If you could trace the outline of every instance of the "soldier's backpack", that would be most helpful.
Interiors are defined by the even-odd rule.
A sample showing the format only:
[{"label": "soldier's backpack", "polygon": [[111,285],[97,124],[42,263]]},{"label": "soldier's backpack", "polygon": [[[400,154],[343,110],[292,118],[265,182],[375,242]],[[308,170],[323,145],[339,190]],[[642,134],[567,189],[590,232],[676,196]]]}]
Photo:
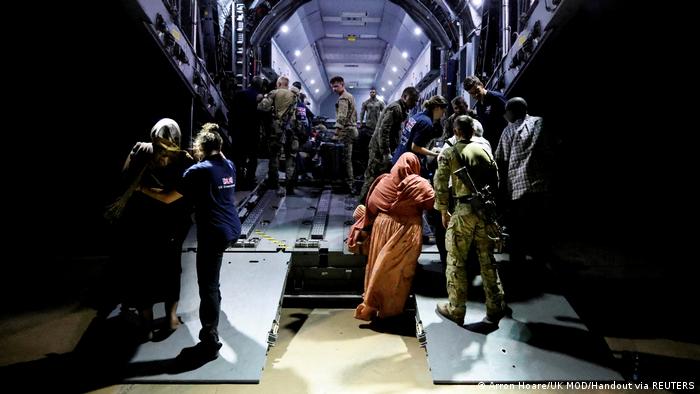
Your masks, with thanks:
[{"label": "soldier's backpack", "polygon": [[272,112],[273,106],[273,102],[272,98],[267,95],[265,95],[258,104],[257,106],[257,110],[263,112],[268,113]]},{"label": "soldier's backpack", "polygon": [[297,106],[297,101],[295,100],[287,109],[283,114],[280,120],[280,123],[286,135],[293,135],[297,137],[300,145],[304,144],[309,139],[308,133],[305,126],[299,117]]}]

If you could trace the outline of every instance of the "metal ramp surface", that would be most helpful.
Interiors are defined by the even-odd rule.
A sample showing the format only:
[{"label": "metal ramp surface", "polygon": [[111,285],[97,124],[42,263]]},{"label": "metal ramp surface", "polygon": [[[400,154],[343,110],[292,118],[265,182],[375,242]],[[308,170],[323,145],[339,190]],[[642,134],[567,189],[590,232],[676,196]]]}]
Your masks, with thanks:
[{"label": "metal ramp surface", "polygon": [[265,252],[284,251],[288,252],[316,250],[328,247],[326,240],[330,225],[327,221],[332,216],[331,205],[338,205],[333,201],[341,197],[331,195],[330,190],[322,191],[311,188],[297,188],[295,194],[284,196],[277,196],[274,191],[267,191],[244,222],[243,228],[246,232],[246,238],[242,237],[237,244],[228,251]]},{"label": "metal ramp surface", "polygon": [[[197,285],[195,263],[196,253],[182,253],[182,287],[178,314],[185,323],[163,342],[148,342],[141,345],[127,368],[130,382],[258,383],[265,365],[269,339],[274,340],[279,319],[279,311],[289,265],[290,254],[280,253],[224,253],[221,272],[222,309],[219,327],[220,339],[223,345],[218,358],[190,371],[164,375],[155,365],[172,360],[185,348],[195,345],[198,341],[198,334],[201,327],[198,316],[199,299]],[[162,308],[154,308],[163,316]]]},{"label": "metal ramp surface", "polygon": [[468,302],[465,326],[461,327],[436,313],[436,304],[447,299],[416,295],[417,317],[425,334],[427,354],[434,384],[509,382],[578,381],[612,381],[623,380],[622,376],[611,368],[612,356],[604,341],[590,333],[563,296],[544,293],[537,297],[509,304],[513,311],[512,317],[501,320],[498,329],[487,334],[480,322],[485,315],[485,307],[483,303]]},{"label": "metal ramp surface", "polygon": [[[352,220],[352,214],[356,204],[355,198],[340,194],[333,194],[331,190],[308,187],[298,187],[293,194],[278,197],[274,191],[267,191],[259,197],[242,224],[242,235],[238,242],[227,251],[232,252],[275,252],[282,251],[290,253],[299,252],[331,252],[342,253],[346,250],[344,240]],[[196,242],[192,233],[183,249],[189,251]]]}]

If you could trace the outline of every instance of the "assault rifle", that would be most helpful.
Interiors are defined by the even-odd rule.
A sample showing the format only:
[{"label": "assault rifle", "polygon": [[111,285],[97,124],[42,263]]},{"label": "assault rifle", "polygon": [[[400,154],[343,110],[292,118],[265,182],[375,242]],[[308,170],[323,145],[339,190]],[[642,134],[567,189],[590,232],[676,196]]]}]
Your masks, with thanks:
[{"label": "assault rifle", "polygon": [[470,202],[475,214],[485,222],[488,235],[495,238],[500,236],[501,232],[500,226],[497,222],[499,216],[497,211],[494,192],[491,190],[490,185],[486,185],[482,188],[478,187],[473,180],[466,165],[453,172],[459,179],[472,190],[472,198]]}]

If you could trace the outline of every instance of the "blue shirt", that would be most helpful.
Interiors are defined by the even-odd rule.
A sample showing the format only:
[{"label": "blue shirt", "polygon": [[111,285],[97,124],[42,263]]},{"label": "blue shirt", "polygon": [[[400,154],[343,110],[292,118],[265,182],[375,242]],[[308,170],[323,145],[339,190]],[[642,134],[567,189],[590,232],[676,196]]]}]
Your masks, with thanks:
[{"label": "blue shirt", "polygon": [[204,237],[216,237],[225,241],[235,240],[240,236],[241,224],[239,219],[234,197],[236,178],[236,170],[232,162],[221,155],[217,154],[208,157],[202,161],[192,166],[186,170],[183,177],[182,194],[191,198],[194,204],[198,238]]},{"label": "blue shirt", "polygon": [[[437,137],[431,116],[430,112],[426,110],[412,116],[405,124],[402,131],[400,143],[404,145],[406,151],[411,151],[411,144],[415,143],[418,146],[427,147],[431,140]],[[420,157],[424,155],[416,154]]]},{"label": "blue shirt", "polygon": [[507,101],[506,97],[502,94],[498,92],[489,90],[483,98],[483,102],[478,101],[474,106],[477,114],[477,119],[482,124],[484,133],[483,137],[489,141],[492,147],[497,147],[501,134],[508,123],[504,117],[505,111],[505,105]]}]

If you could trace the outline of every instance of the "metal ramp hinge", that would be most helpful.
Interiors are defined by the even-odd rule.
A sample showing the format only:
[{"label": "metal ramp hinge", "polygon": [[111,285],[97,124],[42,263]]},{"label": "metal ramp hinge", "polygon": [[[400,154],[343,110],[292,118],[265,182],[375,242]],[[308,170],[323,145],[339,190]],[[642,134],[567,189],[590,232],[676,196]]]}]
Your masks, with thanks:
[{"label": "metal ramp hinge", "polygon": [[248,239],[238,239],[235,243],[230,246],[233,248],[256,248],[261,238],[255,237]]},{"label": "metal ramp hinge", "polygon": [[300,238],[296,240],[295,244],[295,248],[319,248],[320,244],[320,240],[310,240],[306,238]]},{"label": "metal ramp hinge", "polygon": [[419,344],[420,347],[426,349],[427,345],[427,340],[424,328],[422,322],[422,321],[417,318],[416,319],[416,336],[418,340]]},{"label": "metal ramp hinge", "polygon": [[278,338],[278,334],[279,324],[277,320],[274,320],[272,326],[272,327],[268,333],[268,346],[271,347],[275,346],[276,342]]}]

